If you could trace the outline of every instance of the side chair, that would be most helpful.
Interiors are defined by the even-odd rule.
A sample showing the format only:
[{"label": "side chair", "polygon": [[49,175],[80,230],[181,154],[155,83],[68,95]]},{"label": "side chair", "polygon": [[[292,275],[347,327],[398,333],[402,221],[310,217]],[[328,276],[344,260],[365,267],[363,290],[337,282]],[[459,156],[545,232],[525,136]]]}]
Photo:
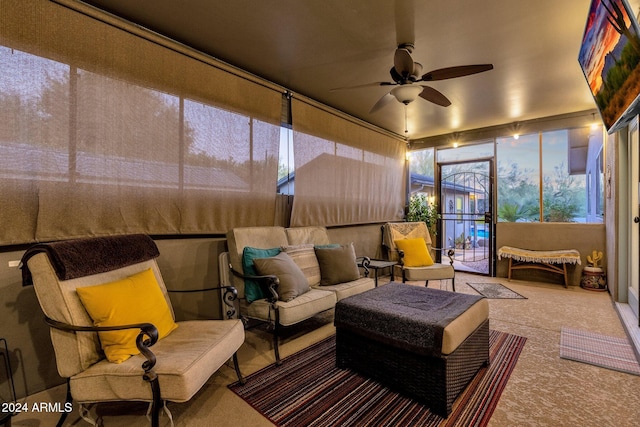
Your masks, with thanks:
[{"label": "side chair", "polygon": [[[427,287],[429,280],[452,280],[452,289],[455,293],[455,271],[453,266],[455,250],[451,249],[444,249],[432,247],[432,240],[425,222],[389,222],[382,225],[382,246],[386,251],[389,260],[399,262],[394,268],[399,271],[403,283],[407,281],[424,281]],[[409,253],[401,248],[403,242],[408,243],[415,242],[416,240],[420,241],[424,254]],[[441,252],[448,257],[450,264],[436,263],[431,259],[430,252],[432,250]],[[426,258],[425,262],[408,262],[409,258],[421,260]],[[410,244],[413,248],[417,247]]]}]

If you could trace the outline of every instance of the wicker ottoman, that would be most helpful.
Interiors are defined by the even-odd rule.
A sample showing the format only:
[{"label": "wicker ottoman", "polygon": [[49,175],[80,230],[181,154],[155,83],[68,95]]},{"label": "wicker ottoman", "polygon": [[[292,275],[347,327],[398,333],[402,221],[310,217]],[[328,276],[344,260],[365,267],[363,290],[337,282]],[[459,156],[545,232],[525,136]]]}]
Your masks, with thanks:
[{"label": "wicker ottoman", "polygon": [[450,415],[454,400],[481,368],[489,364],[489,336],[488,303],[484,297],[456,293],[397,283],[391,283],[342,300],[337,303],[335,314],[336,338],[336,359],[338,368],[348,368],[374,379],[389,387],[430,407],[433,412],[443,417]]}]

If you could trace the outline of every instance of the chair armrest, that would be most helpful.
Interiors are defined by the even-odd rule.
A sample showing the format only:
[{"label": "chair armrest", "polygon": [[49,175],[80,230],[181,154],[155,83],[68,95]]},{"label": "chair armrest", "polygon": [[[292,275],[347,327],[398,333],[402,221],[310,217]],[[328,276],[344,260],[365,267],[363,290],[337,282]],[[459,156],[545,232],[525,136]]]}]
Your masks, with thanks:
[{"label": "chair armrest", "polygon": [[148,348],[155,344],[158,340],[159,334],[157,329],[152,323],[142,323],[125,325],[109,326],[81,326],[68,324],[63,322],[57,321],[45,316],[45,321],[50,327],[69,332],[92,332],[113,331],[129,329],[140,329],[140,333],[136,336],[136,345],[141,354],[147,359],[142,365],[145,372],[143,378],[148,381],[155,379],[156,375],[152,370],[156,363],[156,359],[155,354]]},{"label": "chair armrest", "polygon": [[209,291],[216,290],[224,290],[223,301],[228,308],[226,312],[227,319],[232,319],[236,312],[235,306],[233,302],[237,300],[238,296],[237,290],[234,286],[228,285],[221,286],[211,287],[199,289],[179,290],[167,290],[167,292],[172,293],[189,293]]},{"label": "chair armrest", "polygon": [[[450,249],[432,247],[432,249],[437,250],[435,251],[440,251],[449,258],[451,266],[454,262],[453,257],[455,254],[455,250],[452,248],[448,248]],[[446,250],[446,254],[445,252]]]},{"label": "chair armrest", "polygon": [[272,297],[267,300],[273,304],[279,300],[279,296],[276,290],[279,284],[279,278],[274,275],[246,275],[236,270],[230,265],[229,268],[233,275],[242,279],[246,279],[262,281],[267,281],[267,285]]},{"label": "chair armrest", "polygon": [[363,268],[364,272],[364,276],[367,277],[369,276],[369,272],[370,258],[366,256],[361,256],[363,257],[358,257],[356,258],[357,264],[359,267]]},{"label": "chair armrest", "polygon": [[397,249],[398,257],[398,263],[400,266],[404,266],[404,251],[400,249]]}]

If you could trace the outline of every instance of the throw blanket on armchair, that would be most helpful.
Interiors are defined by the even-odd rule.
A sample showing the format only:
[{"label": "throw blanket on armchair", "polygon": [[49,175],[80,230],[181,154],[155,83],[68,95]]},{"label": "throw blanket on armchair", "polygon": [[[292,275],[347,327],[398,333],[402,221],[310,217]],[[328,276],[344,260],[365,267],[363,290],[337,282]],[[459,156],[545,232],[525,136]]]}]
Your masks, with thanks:
[{"label": "throw blanket on armchair", "polygon": [[155,243],[149,236],[141,234],[110,236],[78,239],[33,245],[26,251],[21,260],[23,286],[32,285],[31,275],[27,266],[27,261],[36,254],[43,252],[48,255],[59,279],[67,280],[101,273],[145,261],[159,256],[159,252]]}]

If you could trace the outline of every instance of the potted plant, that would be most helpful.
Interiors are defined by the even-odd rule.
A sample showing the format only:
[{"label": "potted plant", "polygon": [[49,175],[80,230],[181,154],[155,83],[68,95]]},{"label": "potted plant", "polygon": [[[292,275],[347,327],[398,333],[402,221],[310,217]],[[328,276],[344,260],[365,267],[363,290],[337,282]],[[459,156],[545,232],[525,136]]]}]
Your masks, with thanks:
[{"label": "potted plant", "polygon": [[436,235],[436,230],[437,222],[441,217],[437,210],[437,206],[433,203],[429,203],[425,194],[419,194],[411,196],[408,212],[406,216],[406,220],[412,222],[417,221],[421,221],[425,222],[430,232],[434,235]]},{"label": "potted plant", "polygon": [[600,291],[607,291],[606,277],[603,268],[599,267],[599,262],[603,259],[603,255],[602,251],[593,250],[591,255],[587,255],[588,266],[584,267],[580,284],[582,288],[589,290]]},{"label": "potted plant", "polygon": [[437,222],[441,217],[437,209],[437,205],[429,202],[425,194],[416,194],[411,197],[410,200],[406,216],[406,220],[410,222],[416,222],[420,221],[425,222],[429,231],[432,242],[432,246],[436,245],[435,237],[437,233]]}]

